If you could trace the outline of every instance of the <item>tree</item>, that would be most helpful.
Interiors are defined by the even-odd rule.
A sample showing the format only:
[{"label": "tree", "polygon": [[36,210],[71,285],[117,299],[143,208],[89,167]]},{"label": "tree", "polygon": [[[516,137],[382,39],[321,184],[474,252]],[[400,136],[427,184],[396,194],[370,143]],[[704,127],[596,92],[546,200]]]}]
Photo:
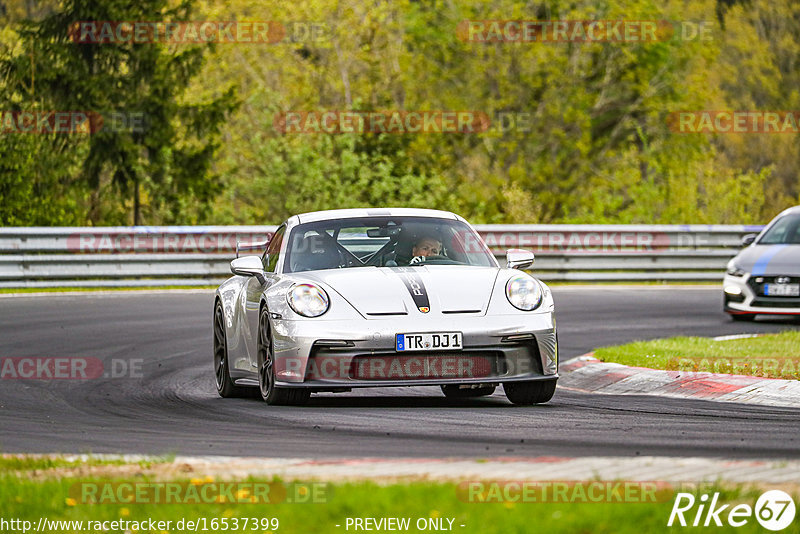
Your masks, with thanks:
[{"label": "tree", "polygon": [[[71,38],[76,21],[157,21],[191,20],[191,3],[184,2],[175,7],[165,0],[145,0],[134,2],[119,0],[66,0],[60,9],[37,22],[28,21],[20,28],[21,49],[0,60],[0,77],[10,95],[7,99],[18,110],[90,111],[103,117],[103,127],[94,133],[70,140],[61,147],[60,153],[71,157],[75,150],[80,152],[80,178],[91,192],[84,217],[91,223],[141,224],[145,220],[164,222],[191,222],[207,215],[212,200],[219,189],[218,179],[211,171],[212,160],[219,145],[220,129],[228,113],[236,107],[232,87],[222,88],[203,102],[186,102],[184,97],[191,80],[201,71],[206,47],[158,43],[76,43]],[[140,125],[131,126],[129,118],[143,119]],[[113,203],[104,196],[110,194],[116,199]]]}]

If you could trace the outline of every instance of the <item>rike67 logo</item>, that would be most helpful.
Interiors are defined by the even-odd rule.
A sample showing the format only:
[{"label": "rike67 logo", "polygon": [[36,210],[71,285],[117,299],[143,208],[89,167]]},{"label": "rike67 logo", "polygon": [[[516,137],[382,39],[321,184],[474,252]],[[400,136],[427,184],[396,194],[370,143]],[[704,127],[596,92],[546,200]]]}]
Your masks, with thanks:
[{"label": "rike67 logo", "polygon": [[732,527],[740,527],[749,523],[754,516],[757,522],[763,527],[771,531],[781,531],[793,523],[796,511],[795,504],[791,496],[782,490],[771,490],[760,495],[753,508],[749,504],[741,503],[736,505],[719,503],[720,493],[714,493],[710,498],[708,494],[703,494],[698,498],[690,493],[677,493],[667,526],[716,526],[721,527],[726,524]]}]

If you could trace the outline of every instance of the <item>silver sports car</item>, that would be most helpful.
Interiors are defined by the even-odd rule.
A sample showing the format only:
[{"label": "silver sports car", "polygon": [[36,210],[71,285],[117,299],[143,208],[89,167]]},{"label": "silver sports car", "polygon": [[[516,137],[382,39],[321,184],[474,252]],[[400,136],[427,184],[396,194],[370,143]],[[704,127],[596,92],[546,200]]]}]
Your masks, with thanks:
[{"label": "silver sports car", "polygon": [[753,320],[758,314],[781,315],[800,315],[800,205],[786,210],[773,219],[758,235],[752,234],[744,237],[743,244],[748,246],[729,262],[723,285],[724,309],[734,320]]},{"label": "silver sports car", "polygon": [[214,305],[213,344],[216,385],[222,397],[247,396],[258,389],[268,404],[302,404],[314,392],[343,392],[359,387],[439,385],[446,397],[474,397],[492,394],[501,382],[510,402],[526,405],[547,402],[553,396],[558,378],[557,340],[553,298],[547,286],[521,270],[533,264],[533,252],[509,249],[506,268],[501,267],[476,232],[464,219],[450,212],[416,209],[351,209],[308,213],[291,217],[276,230],[260,256],[241,256],[230,263],[234,275],[217,289]]}]

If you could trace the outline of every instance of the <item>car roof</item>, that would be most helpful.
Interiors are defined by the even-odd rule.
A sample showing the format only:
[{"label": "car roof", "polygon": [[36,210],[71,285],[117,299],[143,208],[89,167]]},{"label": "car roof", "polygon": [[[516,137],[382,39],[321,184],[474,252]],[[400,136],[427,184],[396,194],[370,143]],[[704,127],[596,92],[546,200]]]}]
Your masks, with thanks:
[{"label": "car roof", "polygon": [[779,214],[778,217],[790,214],[800,214],[800,206],[796,206],[788,208]]},{"label": "car roof", "polygon": [[299,223],[304,223],[328,220],[385,216],[399,216],[439,218],[463,220],[452,212],[428,209],[408,208],[356,208],[354,209],[343,209],[319,211],[300,214],[296,216]]}]

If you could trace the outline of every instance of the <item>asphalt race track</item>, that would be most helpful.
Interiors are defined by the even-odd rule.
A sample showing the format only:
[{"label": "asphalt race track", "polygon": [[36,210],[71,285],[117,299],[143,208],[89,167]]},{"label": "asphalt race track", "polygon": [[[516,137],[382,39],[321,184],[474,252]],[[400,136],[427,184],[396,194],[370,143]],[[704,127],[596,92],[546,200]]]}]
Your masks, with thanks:
[{"label": "asphalt race track", "polygon": [[[79,356],[101,358],[109,369],[112,358],[126,363],[142,359],[140,376],[86,380],[0,380],[0,452],[129,453],[294,457],[515,456],[614,456],[657,455],[738,458],[800,458],[800,410],[662,398],[583,394],[560,389],[550,404],[515,408],[499,391],[490,398],[461,401],[446,400],[437,388],[401,388],[356,390],[351,393],[315,395],[307,407],[270,407],[258,399],[220,399],[213,384],[211,348],[212,292],[174,293],[123,292],[114,294],[58,295],[0,298],[0,357]],[[716,335],[800,328],[794,321],[734,323],[721,312],[721,291],[701,288],[565,288],[555,289],[562,361],[600,346],[633,340],[678,335]]]}]

